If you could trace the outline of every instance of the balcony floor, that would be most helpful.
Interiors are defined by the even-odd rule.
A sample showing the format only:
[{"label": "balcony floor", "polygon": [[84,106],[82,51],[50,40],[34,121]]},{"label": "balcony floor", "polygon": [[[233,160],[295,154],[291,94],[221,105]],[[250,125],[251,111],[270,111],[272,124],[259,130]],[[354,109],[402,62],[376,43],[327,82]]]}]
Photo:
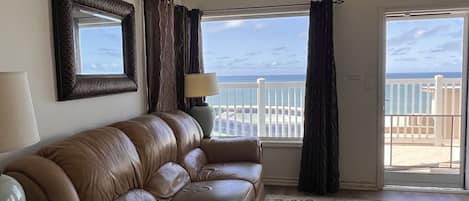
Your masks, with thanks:
[{"label": "balcony floor", "polygon": [[390,166],[391,160],[391,146],[388,144],[385,145],[385,166],[387,171],[400,172],[425,173],[452,174],[459,174],[460,147],[454,147],[451,154],[451,146],[438,146],[426,145],[410,144],[406,145],[402,144],[393,144],[392,149],[392,166]]}]

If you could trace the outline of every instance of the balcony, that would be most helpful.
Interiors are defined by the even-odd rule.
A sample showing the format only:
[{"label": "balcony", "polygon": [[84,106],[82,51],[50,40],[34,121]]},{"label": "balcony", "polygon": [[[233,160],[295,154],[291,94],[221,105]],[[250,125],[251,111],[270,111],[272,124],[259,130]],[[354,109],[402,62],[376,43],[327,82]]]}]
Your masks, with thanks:
[{"label": "balcony", "polygon": [[[458,173],[460,163],[461,115],[461,79],[451,78],[445,78],[441,76],[436,76],[432,79],[387,79],[386,83],[385,134],[385,166],[388,171],[404,172],[409,171],[427,173]],[[214,136],[256,136],[262,138],[289,140],[301,140],[303,133],[303,129],[305,82],[270,82],[260,77],[257,82],[219,83],[220,94],[206,99],[214,108],[216,116],[214,131]]]}]

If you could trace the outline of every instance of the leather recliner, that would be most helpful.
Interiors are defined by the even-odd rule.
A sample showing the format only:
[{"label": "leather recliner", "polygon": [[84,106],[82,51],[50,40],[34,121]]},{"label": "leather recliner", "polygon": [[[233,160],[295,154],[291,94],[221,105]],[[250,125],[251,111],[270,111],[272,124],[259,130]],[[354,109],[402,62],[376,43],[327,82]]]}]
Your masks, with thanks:
[{"label": "leather recliner", "polygon": [[28,201],[152,201],[161,200],[184,201],[263,201],[264,187],[262,182],[261,147],[259,141],[254,138],[204,139],[200,126],[192,117],[181,111],[171,113],[156,113],[113,124],[109,126],[80,133],[65,140],[42,148],[35,155],[25,156],[14,161],[5,167],[5,174],[13,177],[22,184]]}]

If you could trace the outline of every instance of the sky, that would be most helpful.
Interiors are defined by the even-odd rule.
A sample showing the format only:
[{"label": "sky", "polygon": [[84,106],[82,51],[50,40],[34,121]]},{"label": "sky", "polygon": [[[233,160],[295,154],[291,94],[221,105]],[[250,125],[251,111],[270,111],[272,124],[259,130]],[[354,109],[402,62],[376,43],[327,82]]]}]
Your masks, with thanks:
[{"label": "sky", "polygon": [[[259,75],[304,75],[306,71],[308,34],[309,20],[307,16],[292,17],[206,22],[202,22],[204,65],[206,72],[215,72],[220,76]],[[463,50],[464,18],[435,18],[433,19],[405,20],[388,20],[387,25],[387,46],[386,57],[387,65],[386,73],[393,73],[450,72],[462,72]],[[114,74],[123,74],[122,32],[121,27],[80,28],[80,41],[82,68],[82,74],[93,74],[103,72]]]},{"label": "sky", "polygon": [[410,73],[433,72],[462,72],[463,52],[464,18],[441,18],[439,19],[403,20],[388,21],[387,26],[387,73]]},{"label": "sky", "polygon": [[[255,75],[286,75],[305,74],[306,70],[308,31],[308,16],[296,17],[260,19],[203,22],[202,26],[203,34],[204,65],[207,72],[215,72],[220,76]],[[428,20],[393,20],[387,22],[387,73],[411,73],[434,72],[461,72],[463,59],[463,36],[464,18],[439,18]]]},{"label": "sky", "polygon": [[204,65],[206,72],[216,72],[218,76],[241,75],[280,75],[285,74],[294,75],[305,74],[306,70],[308,30],[308,17],[303,16],[299,17],[294,17],[244,20],[202,22],[203,37]]}]

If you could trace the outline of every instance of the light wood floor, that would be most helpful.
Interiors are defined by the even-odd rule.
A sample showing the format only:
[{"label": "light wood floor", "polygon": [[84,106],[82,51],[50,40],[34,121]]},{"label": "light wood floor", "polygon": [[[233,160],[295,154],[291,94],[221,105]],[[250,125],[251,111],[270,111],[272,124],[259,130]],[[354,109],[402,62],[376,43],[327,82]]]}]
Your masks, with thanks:
[{"label": "light wood floor", "polygon": [[[371,191],[361,191],[343,190],[338,193],[334,195],[327,196],[327,198],[352,199],[358,199],[374,201],[469,201],[469,194],[457,194],[435,193],[422,193],[414,192],[392,191],[381,191],[377,192]],[[307,196],[309,195],[298,191],[293,187],[282,187],[266,186],[266,194],[284,195],[303,196]]]}]

